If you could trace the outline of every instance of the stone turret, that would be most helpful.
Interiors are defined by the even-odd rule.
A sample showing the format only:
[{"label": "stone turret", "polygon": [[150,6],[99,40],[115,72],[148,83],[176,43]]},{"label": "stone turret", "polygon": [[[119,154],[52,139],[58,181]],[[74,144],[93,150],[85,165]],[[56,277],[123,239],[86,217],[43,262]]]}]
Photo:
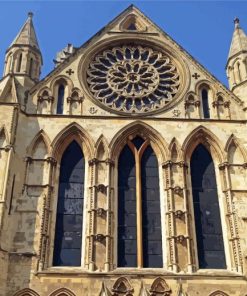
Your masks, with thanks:
[{"label": "stone turret", "polygon": [[240,28],[240,23],[238,17],[234,21],[235,26],[232,39],[227,62],[226,69],[229,85],[230,90],[241,99],[247,103],[247,37],[245,33],[241,27]]},{"label": "stone turret", "polygon": [[5,61],[5,66],[3,76],[14,75],[18,80],[21,85],[25,87],[29,87],[39,80],[42,63],[42,57],[40,49],[38,43],[32,19],[33,15],[30,11],[28,17],[25,23],[16,37],[9,47],[6,52]]}]

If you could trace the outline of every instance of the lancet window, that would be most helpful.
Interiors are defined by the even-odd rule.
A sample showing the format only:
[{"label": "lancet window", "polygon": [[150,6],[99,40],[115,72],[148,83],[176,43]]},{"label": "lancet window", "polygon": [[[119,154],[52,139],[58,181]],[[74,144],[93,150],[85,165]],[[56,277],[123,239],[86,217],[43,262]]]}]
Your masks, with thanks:
[{"label": "lancet window", "polygon": [[217,187],[214,163],[210,154],[206,148],[200,143],[193,152],[190,163],[191,169],[191,175],[194,211],[196,236],[197,243],[198,263],[200,269],[226,269],[226,263],[224,247],[219,204],[217,191]]},{"label": "lancet window", "polygon": [[64,84],[60,84],[58,87],[57,96],[57,114],[63,114],[64,108],[64,102],[65,88]]},{"label": "lancet window", "polygon": [[201,91],[202,108],[203,114],[203,118],[208,119],[206,118],[210,118],[209,102],[208,101],[208,90],[204,88]]},{"label": "lancet window", "polygon": [[22,54],[20,54],[18,58],[17,71],[17,72],[21,72],[22,56]]},{"label": "lancet window", "polygon": [[83,209],[84,201],[84,185],[85,163],[83,152],[77,142],[73,141],[67,148],[63,154],[60,167],[60,171],[58,195],[56,223],[54,248],[53,265],[56,266],[81,266],[82,234]]},{"label": "lancet window", "polygon": [[163,267],[162,254],[161,224],[160,203],[159,181],[158,164],[156,156],[148,140],[145,140],[140,137],[135,137],[132,141],[130,139],[121,152],[118,163],[118,267]]}]

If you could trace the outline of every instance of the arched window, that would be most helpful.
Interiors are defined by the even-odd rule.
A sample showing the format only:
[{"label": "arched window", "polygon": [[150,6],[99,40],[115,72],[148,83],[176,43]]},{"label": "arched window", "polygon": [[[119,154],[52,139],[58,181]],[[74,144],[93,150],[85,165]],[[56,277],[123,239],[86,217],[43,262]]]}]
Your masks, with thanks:
[{"label": "arched window", "polygon": [[203,117],[206,118],[210,118],[209,106],[208,97],[208,90],[204,88],[203,90],[202,88],[201,95],[202,103]]},{"label": "arched window", "polygon": [[138,136],[131,141],[128,142],[121,152],[118,163],[118,267],[163,267],[162,250],[161,225],[160,204],[159,181],[158,164],[156,156],[150,144]]},{"label": "arched window", "polygon": [[67,148],[64,153],[61,161],[60,172],[58,196],[56,223],[54,248],[53,265],[56,266],[81,266],[82,229],[84,194],[84,184],[85,162],[81,148],[74,140]]},{"label": "arched window", "polygon": [[57,100],[57,114],[63,114],[64,102],[64,97],[65,89],[64,84],[60,84],[58,87]]},{"label": "arched window", "polygon": [[192,155],[190,164],[191,166],[191,175],[193,199],[195,222],[197,245],[198,258],[199,268],[204,269],[226,269],[226,264],[221,222],[216,180],[214,164],[211,156],[207,149],[201,144],[199,144],[194,151]]},{"label": "arched window", "polygon": [[22,54],[20,54],[18,60],[17,68],[17,72],[21,72],[22,56]]},{"label": "arched window", "polygon": [[29,71],[29,75],[32,79],[33,67],[33,58],[30,59]]}]

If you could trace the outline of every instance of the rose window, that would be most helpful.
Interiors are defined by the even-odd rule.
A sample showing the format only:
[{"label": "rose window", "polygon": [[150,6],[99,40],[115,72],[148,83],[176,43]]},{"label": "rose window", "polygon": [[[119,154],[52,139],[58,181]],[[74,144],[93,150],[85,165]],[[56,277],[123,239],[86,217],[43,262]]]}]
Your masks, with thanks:
[{"label": "rose window", "polygon": [[161,52],[159,52],[148,47],[134,46],[123,46],[106,50],[96,56],[90,65],[87,71],[87,80],[91,91],[96,99],[100,102],[112,109],[119,111],[131,113],[139,113],[152,111],[163,107],[172,100],[177,93],[180,85],[180,77],[177,69],[168,56]]}]

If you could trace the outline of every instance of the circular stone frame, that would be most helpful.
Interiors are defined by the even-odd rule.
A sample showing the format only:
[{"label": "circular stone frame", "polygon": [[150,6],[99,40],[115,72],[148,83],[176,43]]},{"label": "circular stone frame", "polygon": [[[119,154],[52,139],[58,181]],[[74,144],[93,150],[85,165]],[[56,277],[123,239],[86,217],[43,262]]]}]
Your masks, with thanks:
[{"label": "circular stone frame", "polygon": [[[132,37],[125,38],[121,36],[117,38],[110,38],[106,40],[102,41],[95,45],[88,48],[84,53],[79,63],[78,68],[78,75],[81,86],[84,91],[89,99],[98,106],[108,112],[120,115],[134,117],[139,116],[148,116],[153,114],[157,114],[162,112],[170,110],[175,104],[182,100],[189,87],[190,80],[189,69],[187,65],[179,55],[176,50],[167,45],[164,45],[161,41],[151,38],[147,42],[147,40],[139,37],[138,39]],[[94,60],[97,55],[101,53],[110,48],[126,46],[126,45],[146,47],[150,48],[156,51],[160,52],[170,59],[175,67],[179,75],[179,79],[180,84],[177,92],[172,99],[161,107],[153,109],[146,110],[145,112],[136,112],[120,111],[106,105],[97,99],[92,92],[88,83],[88,76],[87,72],[90,66],[90,63]]]}]

